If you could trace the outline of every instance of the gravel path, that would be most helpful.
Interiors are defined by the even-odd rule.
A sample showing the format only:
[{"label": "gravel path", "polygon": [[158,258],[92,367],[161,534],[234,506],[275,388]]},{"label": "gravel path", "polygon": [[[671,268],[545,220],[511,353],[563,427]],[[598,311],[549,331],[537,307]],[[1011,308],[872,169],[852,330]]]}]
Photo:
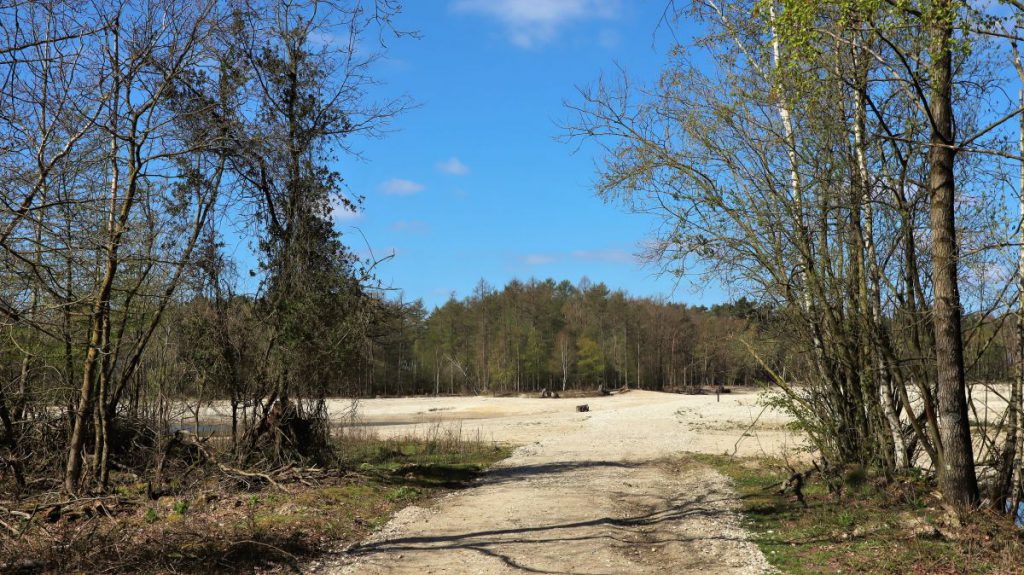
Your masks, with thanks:
[{"label": "gravel path", "polygon": [[[735,509],[739,506],[727,479],[706,465],[668,465],[662,460],[683,451],[728,453],[761,412],[752,395],[691,396],[636,391],[603,398],[548,400],[504,398],[456,398],[375,400],[361,404],[361,412],[384,433],[402,435],[435,420],[461,421],[462,433],[522,445],[474,487],[447,495],[429,508],[408,507],[371,538],[315,571],[332,574],[517,574],[522,573],[599,574],[700,573],[705,575],[770,573],[770,569],[760,551],[747,538]],[[736,449],[741,454],[776,452],[795,441],[782,427],[784,420],[778,414],[765,413]],[[589,403],[591,413],[575,413],[575,404]]]}]

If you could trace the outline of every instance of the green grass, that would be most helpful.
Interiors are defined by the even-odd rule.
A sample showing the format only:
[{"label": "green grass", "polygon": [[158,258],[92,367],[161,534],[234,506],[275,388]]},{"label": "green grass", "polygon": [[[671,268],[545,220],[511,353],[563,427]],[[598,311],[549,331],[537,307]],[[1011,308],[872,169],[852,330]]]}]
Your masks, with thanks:
[{"label": "green grass", "polygon": [[425,429],[418,434],[402,437],[382,439],[357,429],[346,429],[339,433],[337,439],[337,455],[343,465],[417,464],[422,465],[465,465],[476,464],[487,465],[493,462],[496,455],[507,458],[509,447],[482,440],[480,436],[465,436],[459,426],[444,426],[437,424]]},{"label": "green grass", "polygon": [[1020,534],[1007,517],[983,511],[976,512],[963,526],[956,526],[935,496],[933,487],[920,478],[908,477],[888,485],[868,479],[856,487],[846,486],[842,495],[830,494],[824,483],[815,477],[803,488],[808,507],[801,506],[791,495],[778,495],[779,484],[790,474],[779,462],[714,456],[691,456],[690,462],[711,465],[732,479],[742,502],[746,526],[770,563],[782,572],[795,575],[864,573],[877,574],[1003,574],[1024,572],[1024,548]]},{"label": "green grass", "polygon": [[341,466],[352,469],[385,483],[399,483],[424,489],[457,487],[476,478],[493,463],[509,456],[512,452],[510,446],[481,441],[479,437],[465,437],[459,427],[445,427],[435,424],[417,435],[383,439],[355,430],[347,430],[338,436],[337,456]]}]

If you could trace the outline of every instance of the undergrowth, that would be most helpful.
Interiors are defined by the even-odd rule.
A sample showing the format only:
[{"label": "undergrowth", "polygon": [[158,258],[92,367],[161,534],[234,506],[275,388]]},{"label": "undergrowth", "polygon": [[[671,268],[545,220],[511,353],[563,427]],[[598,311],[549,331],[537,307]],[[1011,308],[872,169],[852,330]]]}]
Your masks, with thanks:
[{"label": "undergrowth", "polygon": [[[131,476],[119,476],[110,496],[55,502],[55,493],[10,501],[0,495],[0,573],[103,572],[164,573],[251,572],[255,570],[298,571],[303,560],[361,539],[402,507],[449,489],[462,487],[493,463],[508,456],[509,448],[464,437],[459,430],[438,426],[416,436],[382,439],[370,433],[346,431],[337,435],[334,442],[336,464],[324,469],[292,470],[275,484],[255,479],[244,484],[227,482],[213,474],[175,478],[175,489],[153,501],[147,496],[146,484]],[[76,508],[75,513],[57,513],[53,522],[55,504]]]},{"label": "undergrowth", "polygon": [[933,485],[923,477],[911,475],[884,482],[870,477],[846,482],[841,489],[830,491],[819,477],[813,477],[804,487],[807,506],[803,506],[791,495],[779,495],[779,487],[791,473],[781,462],[719,456],[695,455],[690,459],[712,465],[732,479],[741,500],[747,529],[770,563],[782,572],[793,575],[870,573],[877,574],[1023,574],[1024,539],[1006,515],[980,509],[964,519],[956,518],[944,509]]}]

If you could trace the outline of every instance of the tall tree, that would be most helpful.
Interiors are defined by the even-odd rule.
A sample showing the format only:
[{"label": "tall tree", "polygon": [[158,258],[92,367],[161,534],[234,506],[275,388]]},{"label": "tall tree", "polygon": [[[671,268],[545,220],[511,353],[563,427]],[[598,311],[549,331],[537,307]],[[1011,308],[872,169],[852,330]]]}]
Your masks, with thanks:
[{"label": "tall tree", "polygon": [[942,444],[941,459],[939,463],[939,483],[944,495],[958,505],[971,505],[979,499],[966,397],[961,319],[963,312],[958,281],[958,251],[955,206],[956,191],[954,165],[956,146],[952,95],[953,81],[953,38],[954,22],[958,15],[956,3],[949,0],[933,0],[924,7],[928,44],[931,93],[928,104],[930,126],[929,170],[930,212],[933,279],[935,301],[933,314],[937,368],[938,417]]}]

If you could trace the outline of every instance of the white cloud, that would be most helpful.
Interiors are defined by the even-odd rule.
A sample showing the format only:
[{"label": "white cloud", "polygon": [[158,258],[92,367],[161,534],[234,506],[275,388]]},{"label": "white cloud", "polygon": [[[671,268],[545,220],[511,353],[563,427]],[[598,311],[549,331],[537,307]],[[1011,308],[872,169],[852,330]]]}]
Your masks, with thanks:
[{"label": "white cloud", "polygon": [[399,178],[392,178],[382,183],[378,186],[379,191],[387,195],[396,195],[403,196],[415,194],[423,190],[425,187],[421,184],[410,180]]},{"label": "white cloud", "polygon": [[572,258],[589,261],[595,261],[611,263],[633,263],[638,260],[631,254],[625,250],[619,249],[603,249],[599,250],[578,250],[571,253]]},{"label": "white cloud", "polygon": [[331,218],[335,223],[346,222],[353,222],[362,218],[363,214],[352,209],[339,201],[333,203],[331,214]]},{"label": "white cloud", "polygon": [[558,252],[536,253],[517,256],[516,260],[528,266],[538,266],[569,261],[577,261],[594,262],[606,264],[640,264],[642,260],[628,251],[620,248],[605,248],[607,249],[579,250],[568,252]]},{"label": "white cloud", "polygon": [[470,170],[468,166],[462,162],[459,158],[453,156],[447,160],[437,163],[437,169],[442,172],[451,175],[456,175],[460,176],[468,174]]},{"label": "white cloud", "polygon": [[346,34],[339,34],[334,32],[323,30],[314,30],[309,33],[308,40],[311,45],[320,48],[347,49],[350,42],[350,36]]},{"label": "white cloud", "polygon": [[618,12],[619,0],[456,0],[452,5],[453,9],[460,12],[481,14],[497,19],[504,24],[510,41],[519,47],[530,48],[554,39],[562,27],[572,22],[596,18],[613,18]]},{"label": "white cloud", "polygon": [[598,44],[605,49],[612,50],[618,48],[621,43],[621,37],[617,30],[611,29],[605,29],[598,33]]},{"label": "white cloud", "polygon": [[393,223],[390,227],[391,230],[397,232],[406,232],[414,234],[424,234],[429,232],[429,227],[425,222],[417,220],[401,220]]},{"label": "white cloud", "polygon": [[523,262],[528,265],[544,265],[556,262],[555,257],[549,255],[539,254],[531,254],[523,257]]}]

